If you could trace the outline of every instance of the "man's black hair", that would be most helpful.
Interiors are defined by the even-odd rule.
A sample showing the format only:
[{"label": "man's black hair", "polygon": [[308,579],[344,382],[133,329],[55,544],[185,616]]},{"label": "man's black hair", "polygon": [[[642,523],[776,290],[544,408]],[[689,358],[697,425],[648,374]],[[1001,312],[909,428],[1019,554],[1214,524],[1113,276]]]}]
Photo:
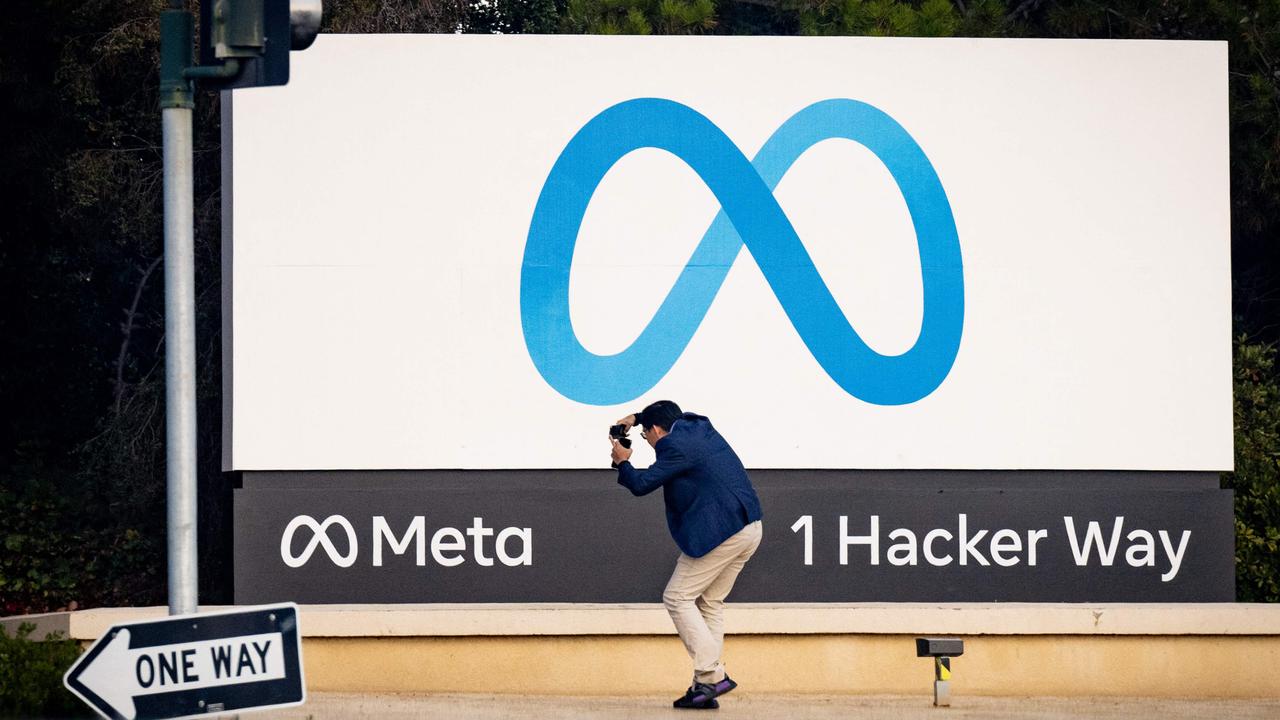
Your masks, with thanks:
[{"label": "man's black hair", "polygon": [[683,414],[679,406],[672,401],[662,400],[651,404],[644,409],[638,421],[644,428],[661,427],[665,432],[670,432],[672,424]]}]

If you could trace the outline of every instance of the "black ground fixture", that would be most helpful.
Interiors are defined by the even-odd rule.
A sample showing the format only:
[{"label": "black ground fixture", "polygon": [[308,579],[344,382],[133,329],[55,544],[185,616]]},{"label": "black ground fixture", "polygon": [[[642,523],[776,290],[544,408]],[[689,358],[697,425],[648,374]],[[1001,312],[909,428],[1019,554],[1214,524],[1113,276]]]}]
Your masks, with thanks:
[{"label": "black ground fixture", "polygon": [[963,640],[958,638],[915,638],[917,657],[933,657],[935,662],[934,706],[945,707],[950,706],[950,694],[949,683],[951,676],[950,658],[963,655],[964,649]]}]

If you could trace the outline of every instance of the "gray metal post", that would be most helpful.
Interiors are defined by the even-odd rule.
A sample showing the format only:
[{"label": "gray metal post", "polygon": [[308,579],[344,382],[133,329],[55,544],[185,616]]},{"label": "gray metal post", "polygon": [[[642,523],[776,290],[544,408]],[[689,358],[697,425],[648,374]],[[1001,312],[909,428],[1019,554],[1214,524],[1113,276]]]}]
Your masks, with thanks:
[{"label": "gray metal post", "polygon": [[934,694],[933,705],[939,707],[950,707],[950,659],[946,657],[935,657],[935,681],[933,686]]},{"label": "gray metal post", "polygon": [[170,615],[197,612],[197,536],[195,311],[194,280],[192,110],[187,108],[167,108],[162,111],[164,154],[166,399],[167,429],[166,435],[169,607]]},{"label": "gray metal post", "polygon": [[162,13],[161,105],[163,140],[166,390],[167,544],[168,556],[169,611],[171,615],[194,613],[198,610],[196,399],[193,192],[192,92],[182,73],[190,65],[192,36],[190,15],[175,9]]},{"label": "gray metal post", "polygon": [[[171,615],[194,613],[198,611],[196,386],[193,195],[193,80],[229,81],[241,72],[241,60],[228,56],[209,66],[192,66],[193,20],[184,0],[169,0],[167,9],[160,13],[160,101],[163,131],[164,240],[165,283],[167,526],[169,609]],[[261,58],[265,39],[263,32],[265,18],[262,1],[245,0],[214,11],[211,25],[234,43],[238,55]],[[290,45],[300,50],[311,44],[321,23],[322,0],[292,0],[290,7]],[[287,80],[287,62],[280,62],[275,77],[280,82]]]}]

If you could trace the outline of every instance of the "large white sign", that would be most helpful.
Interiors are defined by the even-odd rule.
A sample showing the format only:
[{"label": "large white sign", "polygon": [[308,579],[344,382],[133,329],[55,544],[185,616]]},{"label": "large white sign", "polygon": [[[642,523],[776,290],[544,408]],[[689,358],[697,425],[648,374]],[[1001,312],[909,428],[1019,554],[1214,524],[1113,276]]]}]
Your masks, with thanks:
[{"label": "large white sign", "polygon": [[385,36],[323,36],[294,62],[288,87],[238,91],[224,107],[229,242],[226,467],[240,469],[607,468],[611,422],[660,398],[709,416],[750,467],[1223,470],[1232,466],[1227,68],[1226,43],[935,39]]}]

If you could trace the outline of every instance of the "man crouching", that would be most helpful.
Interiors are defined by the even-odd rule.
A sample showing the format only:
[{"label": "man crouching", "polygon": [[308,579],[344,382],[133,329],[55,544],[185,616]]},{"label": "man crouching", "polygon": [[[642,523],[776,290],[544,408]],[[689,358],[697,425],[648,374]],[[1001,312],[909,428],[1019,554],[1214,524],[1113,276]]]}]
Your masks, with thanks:
[{"label": "man crouching", "polygon": [[735,689],[736,683],[726,674],[722,660],[724,602],[741,570],[758,548],[762,536],[761,505],[739,457],[705,417],[682,411],[673,401],[659,401],[617,422],[625,427],[642,426],[642,436],[655,450],[656,460],[648,469],[638,470],[629,461],[632,451],[613,437],[612,459],[618,470],[618,482],[639,497],[662,487],[669,531],[681,551],[662,599],[694,665],[693,683],[684,696],[674,701],[674,708],[717,709],[717,697]]}]

